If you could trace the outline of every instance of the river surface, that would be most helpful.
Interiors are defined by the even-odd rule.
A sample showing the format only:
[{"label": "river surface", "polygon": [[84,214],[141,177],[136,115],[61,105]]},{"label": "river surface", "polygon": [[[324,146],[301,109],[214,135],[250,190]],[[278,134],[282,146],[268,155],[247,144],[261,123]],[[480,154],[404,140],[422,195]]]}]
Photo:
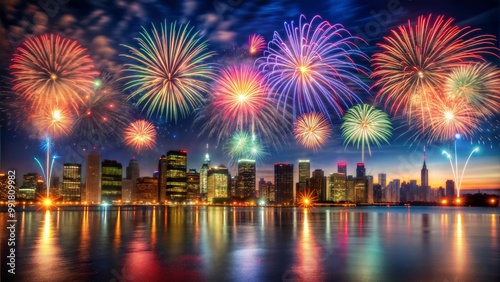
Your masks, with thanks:
[{"label": "river surface", "polygon": [[393,207],[317,208],[306,210],[298,208],[187,206],[172,207],[152,206],[118,207],[63,208],[50,210],[16,211],[15,253],[16,257],[15,275],[7,273],[7,257],[9,253],[7,212],[0,213],[2,281],[240,281],[434,281],[438,282],[475,281],[500,281],[500,208],[442,207]]}]

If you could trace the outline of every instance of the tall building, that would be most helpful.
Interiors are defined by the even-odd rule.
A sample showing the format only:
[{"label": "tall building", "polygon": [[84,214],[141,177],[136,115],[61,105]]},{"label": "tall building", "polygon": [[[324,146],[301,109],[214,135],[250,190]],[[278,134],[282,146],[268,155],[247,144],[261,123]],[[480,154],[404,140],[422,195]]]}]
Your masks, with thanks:
[{"label": "tall building", "polygon": [[256,170],[256,164],[255,160],[246,159],[238,160],[238,185],[236,195],[241,198],[251,198],[255,197],[255,188],[256,182],[255,184]]},{"label": "tall building", "polygon": [[298,188],[295,194],[295,200],[299,194],[304,192],[307,188],[310,188],[308,184],[309,181],[311,177],[310,166],[310,161],[308,160],[299,160],[298,168],[299,170],[298,176],[299,176]]},{"label": "tall building", "polygon": [[428,201],[429,188],[428,181],[428,170],[426,165],[426,161],[425,146],[424,148],[424,157],[423,166],[421,170],[421,190],[419,194],[420,197],[419,197],[421,201]]},{"label": "tall building", "polygon": [[[84,197],[83,201],[87,201],[89,203],[101,203],[101,168],[100,155],[97,153],[88,153],[86,160],[86,175],[85,179],[86,185],[86,197]],[[53,181],[50,182],[53,183]]]},{"label": "tall building", "polygon": [[411,201],[417,201],[419,200],[418,193],[418,189],[417,180],[410,180],[409,186],[410,200]]},{"label": "tall building", "polygon": [[82,184],[81,177],[81,164],[71,163],[64,163],[63,166],[63,179],[62,186],[63,184],[62,195],[62,201],[72,201],[81,202],[81,188]]},{"label": "tall building", "polygon": [[455,182],[452,180],[447,180],[446,183],[446,197],[449,198],[454,198],[455,196]]},{"label": "tall building", "polygon": [[166,197],[166,191],[167,171],[167,157],[164,155],[162,155],[159,160],[158,163],[158,169],[157,173],[158,183],[158,193],[159,193],[157,198],[160,203],[165,203]]},{"label": "tall building", "polygon": [[133,197],[132,193],[136,183],[134,182],[137,182],[131,179],[123,178],[122,181],[122,197],[121,199],[122,203],[127,203],[127,204],[132,202]]},{"label": "tall building", "polygon": [[374,195],[373,191],[374,191],[373,187],[374,185],[373,176],[371,175],[367,175],[366,178],[367,179],[366,184],[367,203],[369,204],[373,204],[374,202]]},{"label": "tall building", "polygon": [[382,201],[386,201],[388,197],[389,198],[391,197],[389,188],[388,190],[387,188],[387,184],[386,175],[385,173],[379,173],[378,176],[378,183],[380,186],[380,196],[379,194],[380,199],[378,200]]},{"label": "tall building", "polygon": [[[263,196],[263,190],[266,183],[267,182],[263,179],[265,178],[260,178],[259,182],[258,183],[258,192],[255,194],[257,194],[256,196],[258,197],[265,198],[267,198]],[[265,192],[267,193],[267,191]],[[267,194],[265,195],[267,196]]]},{"label": "tall building", "polygon": [[358,178],[365,177],[366,175],[366,170],[364,164],[365,163],[357,163],[356,173],[356,177]]},{"label": "tall building", "polygon": [[207,177],[208,169],[210,168],[211,162],[208,151],[208,143],[207,146],[207,152],[205,156],[204,162],[201,168],[200,173],[200,190],[201,196],[203,200],[206,198],[207,192]]},{"label": "tall building", "polygon": [[347,163],[345,162],[338,162],[337,165],[337,172],[339,173],[343,173],[347,178]]},{"label": "tall building", "polygon": [[103,160],[101,168],[101,201],[108,203],[114,203],[121,202],[122,198],[122,164],[114,160]]},{"label": "tall building", "polygon": [[393,179],[392,181],[392,185],[391,189],[392,201],[390,202],[401,202],[401,195],[400,191],[401,185],[400,179]]},{"label": "tall building", "polygon": [[[0,172],[0,201],[8,201],[8,194],[9,188],[8,190],[9,184],[8,176],[7,174],[2,172],[1,174]],[[16,186],[18,185],[14,184],[13,186],[14,186],[17,188]]]},{"label": "tall building", "polygon": [[315,191],[316,195],[317,196],[319,200],[326,200],[326,179],[324,173],[324,171],[320,169],[317,169],[312,172],[312,176],[309,181],[309,185],[311,190]]},{"label": "tall building", "polygon": [[219,166],[212,167],[208,170],[207,177],[207,201],[212,203],[216,202],[220,200],[229,200],[230,195],[229,190],[229,181],[230,177],[228,169],[225,166],[221,165]]},{"label": "tall building", "polygon": [[23,176],[23,184],[19,187],[18,192],[16,196],[16,199],[25,200],[35,200],[36,198],[36,191],[41,189],[45,186],[43,181],[42,176],[37,173],[28,173],[24,175]]},{"label": "tall building", "polygon": [[168,201],[181,202],[186,200],[187,192],[187,150],[180,150],[178,151],[171,151],[167,152],[167,164],[166,187],[166,198]]},{"label": "tall building", "polygon": [[139,163],[134,159],[129,160],[129,164],[126,169],[126,179],[132,180],[131,181],[131,188],[129,200],[132,201],[132,200],[135,196],[134,195],[136,188],[137,179],[140,177],[140,170]]},{"label": "tall building", "polygon": [[368,179],[365,177],[357,177],[355,178],[354,179],[354,203],[367,203],[368,201]]},{"label": "tall building", "polygon": [[332,173],[329,177],[329,188],[328,186],[329,193],[329,198],[326,200],[331,201],[338,202],[342,201],[346,201],[346,178],[344,173]]},{"label": "tall building", "polygon": [[155,203],[158,201],[158,178],[152,177],[139,177],[136,181],[136,189],[135,198],[132,200],[136,203],[142,204]]},{"label": "tall building", "polygon": [[197,172],[196,169],[189,169],[189,170],[186,175],[187,179],[187,194],[186,199],[189,201],[195,201],[199,200],[200,196],[200,173]]},{"label": "tall building", "polygon": [[282,204],[290,204],[294,202],[293,195],[293,187],[294,183],[293,178],[293,164],[278,163],[274,165],[274,172],[275,194],[275,199],[277,203]]}]

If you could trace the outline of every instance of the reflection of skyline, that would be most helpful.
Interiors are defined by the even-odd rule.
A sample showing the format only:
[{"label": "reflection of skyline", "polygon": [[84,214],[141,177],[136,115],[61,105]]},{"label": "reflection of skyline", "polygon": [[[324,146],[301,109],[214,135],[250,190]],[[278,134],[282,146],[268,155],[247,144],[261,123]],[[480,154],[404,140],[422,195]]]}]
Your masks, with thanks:
[{"label": "reflection of skyline", "polygon": [[[54,273],[71,280],[76,274],[84,280],[107,280],[118,277],[143,278],[152,281],[167,277],[173,281],[228,280],[248,280],[311,279],[316,281],[335,278],[341,280],[354,279],[401,277],[429,280],[457,275],[467,280],[472,277],[481,280],[495,274],[480,269],[489,269],[498,262],[498,236],[497,223],[499,214],[497,209],[392,207],[388,208],[317,208],[308,210],[291,208],[182,207],[166,208],[154,206],[95,210],[87,208],[72,211],[20,212],[18,220],[23,231],[18,233],[19,274],[22,279],[45,268],[42,280],[50,280]],[[5,228],[5,220],[1,220],[0,228]]]}]

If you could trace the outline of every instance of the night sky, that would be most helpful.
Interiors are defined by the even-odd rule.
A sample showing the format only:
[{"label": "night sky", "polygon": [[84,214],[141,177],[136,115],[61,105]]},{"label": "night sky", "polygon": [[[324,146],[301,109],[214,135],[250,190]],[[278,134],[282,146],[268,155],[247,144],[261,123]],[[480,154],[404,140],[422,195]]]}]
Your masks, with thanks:
[{"label": "night sky", "polygon": [[[157,1],[153,0],[133,1],[118,0],[112,1],[42,1],[51,5],[40,6],[37,1],[2,0],[1,9],[0,41],[2,92],[7,93],[10,86],[9,64],[15,49],[24,39],[40,34],[53,33],[76,40],[87,50],[98,70],[108,72],[119,79],[127,59],[119,55],[129,51],[120,44],[135,45],[142,25],[149,30],[151,22],[158,26],[165,20],[169,23],[175,21],[192,25],[209,41],[209,49],[217,53],[214,61],[221,66],[232,65],[242,61],[250,61],[256,59],[247,57],[245,47],[248,36],[254,33],[262,34],[268,42],[275,31],[283,35],[285,22],[297,22],[302,13],[309,21],[315,14],[332,23],[342,23],[352,34],[363,38],[368,44],[359,44],[360,49],[369,56],[378,51],[376,44],[393,28],[415,20],[420,15],[444,15],[455,19],[455,24],[481,29],[480,33],[500,36],[499,1],[411,1],[406,0],[358,1],[277,1],[224,0],[206,1]],[[188,153],[188,167],[200,170],[208,144],[212,165],[229,164],[216,139],[200,132],[200,124],[193,124],[194,114],[175,123],[156,117],[148,118],[156,127],[159,134],[155,148],[138,153],[124,146],[121,140],[107,140],[104,144],[71,136],[56,141],[54,150],[59,156],[53,174],[61,176],[62,163],[69,162],[85,163],[85,154],[95,148],[101,155],[101,159],[116,159],[126,167],[131,157],[139,161],[142,176],[151,176],[160,156],[170,150],[186,149]],[[373,146],[371,155],[365,154],[366,172],[376,177],[378,173],[387,173],[387,181],[397,178],[403,180],[417,179],[419,184],[425,144],[431,188],[444,186],[447,179],[453,179],[449,161],[442,154],[443,150],[453,151],[453,143],[412,142],[405,133],[409,128],[400,121],[392,119],[396,129],[389,143],[379,147]],[[269,154],[257,164],[257,177],[273,181],[273,164],[278,162],[293,163],[297,171],[299,159],[310,159],[312,169],[322,169],[328,174],[336,171],[336,162],[348,161],[348,174],[355,174],[355,163],[361,161],[361,151],[350,145],[344,147],[340,132],[341,120],[336,117],[332,137],[320,150],[305,149],[297,145],[292,135],[281,137],[288,142],[275,150],[270,146]],[[468,164],[462,188],[473,189],[500,188],[500,134],[498,117],[483,125],[483,130],[470,139],[456,141],[460,169],[473,148],[480,147]],[[8,99],[2,99],[1,155],[0,170],[16,169],[18,177],[29,172],[40,172],[32,157],[45,158],[38,139],[33,138],[13,118]],[[375,93],[359,95],[363,102],[373,104]],[[134,110],[134,118],[145,118],[138,108]],[[498,66],[499,60],[493,57],[488,59]],[[374,83],[365,77],[364,80],[369,87]],[[230,168],[234,176],[236,171],[234,166]]]}]

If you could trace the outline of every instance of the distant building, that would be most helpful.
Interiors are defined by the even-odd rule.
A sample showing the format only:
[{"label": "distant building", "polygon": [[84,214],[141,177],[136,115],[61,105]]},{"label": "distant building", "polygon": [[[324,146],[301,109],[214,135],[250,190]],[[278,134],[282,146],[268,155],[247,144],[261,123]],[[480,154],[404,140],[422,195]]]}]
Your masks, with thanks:
[{"label": "distant building", "polygon": [[428,174],[428,170],[426,165],[426,161],[425,148],[424,149],[424,159],[423,166],[421,170],[421,187],[419,195],[419,200],[424,201],[429,201],[428,195],[429,193]]},{"label": "distant building", "polygon": [[238,184],[236,194],[237,197],[244,198],[255,198],[255,188],[256,182],[255,184],[256,172],[256,164],[255,160],[246,159],[238,160]]},{"label": "distant building", "polygon": [[346,177],[344,173],[332,173],[329,177],[329,197],[328,201],[340,202],[341,201],[346,201]]},{"label": "distant building", "polygon": [[16,201],[17,199],[22,200],[36,200],[36,191],[39,190],[43,189],[44,185],[44,180],[43,182],[42,176],[37,173],[28,173],[24,175],[23,176],[23,184],[18,188],[18,192],[16,196]]},{"label": "distant building", "polygon": [[131,187],[130,194],[129,198],[127,195],[127,199],[123,199],[124,202],[131,201],[135,197],[134,194],[135,193],[137,180],[140,176],[140,169],[139,164],[136,159],[131,159],[127,168],[126,169],[126,179],[132,180],[131,181]]},{"label": "distant building", "polygon": [[455,182],[452,180],[447,180],[446,183],[446,197],[450,198],[454,198],[455,196]]},{"label": "distant building", "polygon": [[171,151],[167,152],[167,163],[166,186],[166,200],[171,201],[178,202],[182,202],[186,200],[187,192],[187,150],[180,150],[178,151]]},{"label": "distant building", "polygon": [[187,173],[186,175],[187,179],[187,195],[186,199],[189,201],[196,201],[200,199],[200,173],[197,172],[196,169],[190,169]]},{"label": "distant building", "polygon": [[259,185],[260,197],[266,201],[267,202],[275,202],[275,191],[273,183],[269,181],[266,182],[262,177],[261,180],[259,183]]},{"label": "distant building", "polygon": [[298,177],[299,177],[297,190],[295,195],[295,199],[298,199],[297,198],[300,193],[304,193],[306,189],[310,188],[312,187],[308,187],[309,185],[309,181],[311,177],[311,173],[310,162],[309,160],[299,160],[298,167]]},{"label": "distant building", "polygon": [[326,192],[327,187],[326,182],[327,184],[326,178],[324,174],[324,171],[320,169],[317,169],[313,171],[312,176],[309,181],[309,188],[315,192],[318,199],[322,201],[326,200],[326,196],[327,190]]},{"label": "distant building", "polygon": [[122,164],[114,160],[103,160],[101,168],[101,201],[108,203],[116,203],[121,202],[122,198]]},{"label": "distant building", "polygon": [[81,202],[81,188],[82,184],[81,177],[81,164],[71,163],[64,163],[63,166],[62,199],[64,201],[72,201]]},{"label": "distant building", "polygon": [[133,201],[138,204],[150,204],[148,203],[155,204],[158,200],[158,178],[150,177],[139,177],[136,182],[136,190],[135,197]]},{"label": "distant building", "polygon": [[164,203],[166,199],[166,188],[167,168],[167,158],[164,154],[159,158],[158,165],[157,177],[158,179],[158,200],[160,203]]},{"label": "distant building", "polygon": [[410,201],[419,201],[419,191],[417,183],[417,180],[410,180],[409,186],[410,194]]},{"label": "distant building", "polygon": [[221,165],[220,166],[212,167],[208,170],[207,177],[207,200],[212,203],[219,202],[217,201],[224,200],[229,201],[230,197],[229,188],[229,177],[230,177],[228,169],[225,166]]},{"label": "distant building", "polygon": [[133,198],[133,191],[135,184],[136,181],[135,181],[131,179],[124,178],[123,180],[122,178],[122,200],[121,198],[122,203],[131,203]]},{"label": "distant building", "polygon": [[[86,183],[86,193],[82,200],[91,203],[101,203],[101,168],[100,155],[97,153],[89,153],[86,158],[86,175],[85,179]],[[55,183],[52,180],[51,183]]]},{"label": "distant building", "polygon": [[337,172],[339,173],[343,173],[346,177],[347,175],[347,163],[345,162],[338,162],[337,165]]},{"label": "distant building", "polygon": [[[7,174],[2,172],[1,174],[0,172],[0,201],[7,201],[8,199],[8,190],[9,192],[8,186],[9,188],[8,180],[8,176]],[[12,186],[16,187],[17,185],[15,184]]]},{"label": "distant building", "polygon": [[[379,173],[378,176],[378,182],[377,182],[380,186],[380,190],[379,201],[381,202],[385,202],[387,198],[389,198],[391,197],[389,189],[387,189],[387,178],[385,173]],[[375,191],[375,185],[374,187],[374,193]],[[377,189],[379,189],[378,186]]]},{"label": "distant building", "polygon": [[293,164],[278,163],[274,165],[274,172],[275,194],[275,199],[277,203],[282,204],[290,204],[294,202],[293,193],[293,187],[294,183],[293,178]]},{"label": "distant building", "polygon": [[366,171],[364,163],[357,163],[356,173],[356,177],[359,178],[365,177],[366,175]]},{"label": "distant building", "polygon": [[207,145],[207,152],[205,156],[204,162],[201,168],[200,173],[200,191],[202,200],[205,200],[207,195],[207,179],[208,169],[210,168],[211,162],[208,152],[208,143]]}]

